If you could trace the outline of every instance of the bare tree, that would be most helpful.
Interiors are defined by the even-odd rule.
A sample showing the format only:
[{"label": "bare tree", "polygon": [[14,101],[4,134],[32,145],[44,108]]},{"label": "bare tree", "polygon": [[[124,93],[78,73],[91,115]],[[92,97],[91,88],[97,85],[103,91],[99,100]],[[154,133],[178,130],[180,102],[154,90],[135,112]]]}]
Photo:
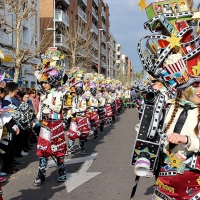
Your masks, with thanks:
[{"label": "bare tree", "polygon": [[[13,47],[15,54],[15,58],[13,58],[14,63],[15,65],[14,82],[18,82],[19,73],[21,68],[22,64],[25,63],[31,58],[35,57],[39,52],[40,47],[36,47],[36,48],[33,54],[30,50],[31,45],[29,48],[23,48],[21,44],[22,42],[23,26],[23,22],[24,20],[28,20],[34,16],[37,12],[37,0],[4,0],[4,12],[1,17],[1,24],[5,27],[4,32],[7,34],[13,33],[13,34],[15,38],[15,46]],[[13,16],[11,21],[5,17],[9,14]],[[32,27],[33,29],[36,27]]]},{"label": "bare tree", "polygon": [[92,62],[92,54],[94,50],[94,49],[92,45],[92,41],[93,35],[90,29],[90,25],[89,23],[85,23],[81,18],[77,17],[76,19],[72,20],[71,20],[69,28],[65,30],[64,34],[65,38],[66,48],[62,47],[61,49],[62,51],[65,55],[68,60],[70,68],[78,66],[80,67],[84,66],[87,70],[91,68]]}]

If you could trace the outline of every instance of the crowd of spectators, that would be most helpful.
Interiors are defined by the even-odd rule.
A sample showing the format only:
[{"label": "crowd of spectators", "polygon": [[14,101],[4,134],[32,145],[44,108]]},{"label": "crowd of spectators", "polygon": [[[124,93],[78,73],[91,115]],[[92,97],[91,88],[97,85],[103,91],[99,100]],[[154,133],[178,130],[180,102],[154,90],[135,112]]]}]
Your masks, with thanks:
[{"label": "crowd of spectators", "polygon": [[[16,122],[11,118],[3,127],[3,132],[2,137],[0,143],[0,161],[1,165],[0,178],[0,182],[3,182],[7,179],[5,178],[6,174],[12,174],[17,172],[18,170],[17,166],[21,164],[17,159],[22,157],[28,155],[29,152],[33,150],[32,148],[33,144],[37,142],[37,137],[39,133],[39,127],[31,128],[33,127],[27,127],[25,130],[16,124]],[[12,82],[5,83],[0,83],[0,108],[7,106],[15,106],[15,108],[18,108],[22,102],[28,103],[30,108],[34,108],[33,109],[36,115],[37,115],[39,107],[39,99],[36,89],[32,88],[28,89],[20,88],[16,83]]]}]

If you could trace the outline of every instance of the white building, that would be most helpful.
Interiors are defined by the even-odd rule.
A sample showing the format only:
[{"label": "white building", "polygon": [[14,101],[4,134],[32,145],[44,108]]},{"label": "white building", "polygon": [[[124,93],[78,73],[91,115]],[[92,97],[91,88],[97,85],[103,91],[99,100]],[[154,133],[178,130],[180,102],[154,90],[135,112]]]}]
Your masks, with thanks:
[{"label": "white building", "polygon": [[[39,6],[39,1],[35,1],[34,7],[38,14],[33,15],[29,18],[22,20],[21,26],[20,37],[21,35],[20,41],[21,39],[20,46],[20,51],[28,49],[31,55],[36,55],[36,48],[39,44],[40,33]],[[11,78],[7,80],[12,80],[14,76],[14,71],[15,63],[14,61],[16,57],[15,53],[16,45],[16,31],[11,32],[9,28],[5,25],[1,25],[0,30],[1,37],[0,44],[0,48],[5,56],[1,63],[2,67],[6,70],[6,72]],[[34,75],[34,70],[36,65],[40,63],[40,58],[35,58],[35,57],[30,59],[25,63],[22,64],[22,66],[19,77],[19,84],[24,87],[27,88],[35,87],[36,83],[36,79]],[[0,2],[0,14],[1,18],[6,20],[9,25],[14,28],[16,27],[16,18],[14,13],[8,12],[8,5]],[[28,0],[31,2],[33,0]],[[26,4],[23,5],[26,6]]]},{"label": "white building", "polygon": [[115,78],[116,72],[115,74],[116,67],[116,63],[117,65],[116,60],[117,60],[116,49],[117,51],[116,46],[116,42],[117,44],[116,40],[112,34],[110,32],[110,45],[109,54],[108,58],[109,56],[108,67],[108,73],[109,71],[108,76],[109,74],[110,78]]},{"label": "white building", "polygon": [[123,68],[122,52],[122,48],[120,44],[116,44],[116,71],[115,69],[116,78],[119,78],[120,74],[121,75]]}]

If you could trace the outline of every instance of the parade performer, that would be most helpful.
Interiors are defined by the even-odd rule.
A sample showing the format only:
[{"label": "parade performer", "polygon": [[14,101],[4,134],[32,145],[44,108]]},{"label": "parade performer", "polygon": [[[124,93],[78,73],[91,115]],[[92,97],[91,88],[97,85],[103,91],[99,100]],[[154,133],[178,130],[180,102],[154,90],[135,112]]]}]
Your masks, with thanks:
[{"label": "parade performer", "polygon": [[97,91],[97,96],[99,103],[98,110],[100,125],[100,133],[103,134],[104,134],[104,126],[107,120],[107,118],[105,110],[106,98],[104,94],[105,86],[105,84],[101,83],[99,83]]},{"label": "parade performer", "polygon": [[121,85],[118,83],[116,86],[116,91],[115,89],[116,97],[116,108],[119,114],[121,111],[123,103],[122,96],[123,93],[122,92]]},{"label": "parade performer", "polygon": [[[74,150],[73,148],[75,143],[75,139],[78,139],[79,137],[79,146],[81,151],[81,155],[85,155],[86,154],[85,147],[85,141],[87,138],[89,134],[90,126],[89,128],[89,123],[88,119],[86,115],[87,104],[83,89],[83,84],[82,80],[75,79],[77,80],[73,86],[75,88],[75,92],[77,92],[73,94],[72,103],[72,116],[73,116],[71,120],[70,126],[67,132],[67,135],[69,139],[68,144],[67,154],[70,154],[74,152]],[[80,78],[82,77],[81,73],[78,72],[79,79]]]},{"label": "parade performer", "polygon": [[62,92],[57,90],[57,88],[60,84],[64,75],[64,70],[61,69],[61,57],[60,51],[54,50],[48,50],[43,56],[42,54],[43,63],[40,68],[36,70],[35,74],[39,82],[42,86],[46,94],[41,95],[40,99],[39,111],[37,115],[41,127],[38,140],[37,149],[37,156],[39,156],[39,168],[37,176],[32,185],[38,186],[45,183],[46,179],[46,170],[48,162],[48,157],[51,156],[57,158],[55,159],[57,166],[58,171],[58,175],[57,182],[64,182],[66,179],[66,171],[64,162],[64,158],[66,150],[66,143],[64,135],[64,129],[62,112],[63,102],[63,96]]},{"label": "parade performer", "polygon": [[[152,122],[152,126],[145,127],[144,122],[148,123],[148,112],[143,111],[143,115],[141,119],[141,125],[139,128],[133,153],[132,164],[134,163],[134,167],[136,175],[144,175],[150,171],[155,172],[156,180],[156,185],[152,199],[157,200],[173,199],[177,200],[188,199],[200,199],[200,174],[199,170],[200,160],[199,148],[200,142],[199,138],[200,130],[199,124],[200,108],[200,75],[199,71],[200,63],[200,50],[196,42],[199,41],[199,36],[195,37],[196,33],[190,22],[194,19],[193,14],[196,12],[191,12],[188,1],[184,1],[184,10],[178,12],[173,7],[170,0],[163,3],[168,3],[173,13],[170,17],[164,13],[152,12],[148,22],[145,23],[144,27],[152,32],[158,30],[158,34],[148,35],[142,38],[138,44],[138,53],[144,68],[150,75],[159,80],[162,80],[169,91],[175,88],[177,92],[177,98],[170,100],[164,105],[160,98],[158,102],[160,105],[153,104],[153,107],[159,115],[159,123],[157,123],[158,119],[156,115]],[[163,6],[162,2],[154,2],[145,8],[148,17],[153,8],[158,5]],[[149,55],[144,58],[143,51],[143,45],[147,48]],[[141,133],[143,136],[144,140],[137,144]],[[157,89],[155,97],[155,102],[157,97],[164,97],[157,95],[160,93]],[[142,134],[142,130],[146,130],[146,136]],[[150,40],[155,41],[154,45],[150,44]],[[146,145],[151,141],[152,147]],[[141,44],[146,40],[146,44]],[[152,106],[148,106],[144,109],[149,108]],[[154,152],[151,151],[153,146]],[[157,26],[159,23],[159,31]],[[159,157],[159,162],[156,161]]]},{"label": "parade performer", "polygon": [[112,91],[111,90],[111,86],[110,84],[106,84],[105,86],[105,90],[104,94],[106,98],[105,111],[108,123],[111,124],[112,122],[113,117],[112,108],[111,106],[113,101],[112,100],[111,95]]},{"label": "parade performer", "polygon": [[94,141],[97,142],[99,141],[98,134],[98,132],[100,128],[100,123],[99,119],[98,110],[99,102],[96,95],[97,91],[97,87],[96,83],[91,81],[89,85],[90,89],[90,94],[88,99],[87,100],[88,109],[87,110],[87,117],[89,118],[90,122],[91,130],[93,131],[94,137]]}]

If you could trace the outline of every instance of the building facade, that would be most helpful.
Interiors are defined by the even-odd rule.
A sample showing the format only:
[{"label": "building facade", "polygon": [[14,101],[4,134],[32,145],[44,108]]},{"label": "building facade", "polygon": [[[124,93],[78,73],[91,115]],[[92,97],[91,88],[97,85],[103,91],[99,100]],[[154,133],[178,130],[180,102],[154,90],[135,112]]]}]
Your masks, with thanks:
[{"label": "building facade", "polygon": [[117,46],[117,42],[113,35],[110,32],[109,44],[110,48],[109,46],[109,54],[108,58],[109,56],[108,63],[108,73],[109,71],[108,76],[111,78],[116,78],[116,72],[115,74],[116,68],[117,53],[116,55],[117,48],[116,50]]},{"label": "building facade", "polygon": [[[68,44],[66,42],[65,33],[67,29],[71,26],[73,26],[77,19],[81,20],[88,26],[90,31],[92,34],[92,39],[91,44],[93,48],[93,52],[91,58],[91,66],[89,70],[91,72],[98,72],[102,73],[106,75],[107,72],[106,67],[106,43],[109,39],[109,29],[110,25],[109,18],[109,7],[104,1],[100,0],[81,0],[77,1],[73,0],[40,0],[40,14],[41,34],[41,38],[46,34],[47,34],[46,30],[53,27],[53,31],[49,32],[49,38],[53,38],[49,42],[49,46],[52,46],[53,40],[55,40],[55,46],[59,48],[63,47],[68,48]],[[82,36],[87,40],[87,34]],[[80,50],[80,54],[85,52]],[[55,21],[53,20],[55,17]],[[80,30],[80,34],[82,34]]]},{"label": "building facade", "polygon": [[[20,51],[29,50],[29,54],[34,58],[28,59],[26,63],[21,63],[22,66],[20,71],[18,84],[22,86],[28,88],[36,86],[36,79],[34,75],[35,66],[40,63],[40,59],[36,57],[36,49],[39,44],[40,40],[39,39],[40,35],[39,16],[39,1],[35,1],[34,8],[38,12],[30,17],[31,14],[28,14],[26,19],[23,19],[20,28],[20,48],[19,46]],[[16,42],[17,38],[16,31],[12,31],[5,24],[1,24],[0,32],[1,36],[0,47],[5,57],[1,61],[1,65],[4,70],[6,70],[6,76],[5,81],[12,81],[14,76],[15,63],[16,53]],[[8,12],[9,7],[8,4],[1,2],[0,11],[1,18],[7,23],[14,29],[16,28],[16,17],[14,13]]]},{"label": "building facade", "polygon": [[123,67],[122,52],[122,48],[121,44],[116,44],[116,66],[115,75],[117,79],[120,79],[121,75],[122,77],[123,71]]}]

